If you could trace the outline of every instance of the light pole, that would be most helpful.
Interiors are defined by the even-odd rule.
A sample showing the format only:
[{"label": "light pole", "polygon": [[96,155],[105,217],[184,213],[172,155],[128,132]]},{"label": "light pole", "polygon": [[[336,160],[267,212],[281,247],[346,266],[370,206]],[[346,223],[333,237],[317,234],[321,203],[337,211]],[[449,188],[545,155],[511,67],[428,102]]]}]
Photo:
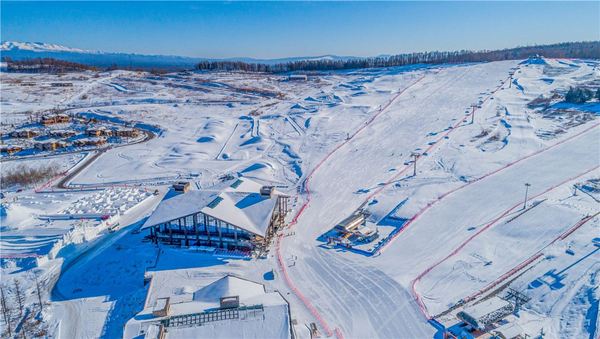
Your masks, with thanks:
[{"label": "light pole", "polygon": [[528,188],[532,185],[528,183],[525,183],[525,197],[523,206],[523,210],[526,209],[527,198],[528,194]]}]

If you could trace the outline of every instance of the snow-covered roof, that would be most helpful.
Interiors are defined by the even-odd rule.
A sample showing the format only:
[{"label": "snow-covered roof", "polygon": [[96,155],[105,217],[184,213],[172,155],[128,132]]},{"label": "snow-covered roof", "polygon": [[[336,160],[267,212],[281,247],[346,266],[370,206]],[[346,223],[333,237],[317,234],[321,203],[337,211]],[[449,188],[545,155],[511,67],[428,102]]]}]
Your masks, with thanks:
[{"label": "snow-covered roof", "polygon": [[277,201],[276,197],[284,194],[274,189],[272,196],[262,196],[259,191],[263,185],[247,178],[240,178],[227,183],[227,186],[218,193],[214,190],[210,191],[192,191],[164,200],[145,223],[143,228],[163,223],[195,213],[200,212],[240,228],[257,235],[264,236],[270,223],[271,216]]},{"label": "snow-covered roof", "polygon": [[[231,275],[226,275],[202,287],[194,293],[192,300],[180,302],[172,302],[170,306],[169,317],[212,311],[220,307],[220,297],[239,296],[240,306],[247,306],[262,305],[261,313],[257,316],[248,318],[244,321],[237,319],[227,319],[205,323],[200,326],[175,326],[169,327],[167,338],[186,338],[190,337],[209,338],[232,338],[247,337],[258,338],[262,337],[275,338],[290,338],[290,323],[288,305],[279,292],[266,292],[262,284]],[[153,327],[161,319],[151,316],[151,307],[147,307],[126,323],[123,338],[135,338],[142,334],[147,333],[146,337],[157,338],[156,330],[151,333]]]},{"label": "snow-covered roof", "polygon": [[190,191],[184,194],[180,194],[164,199],[157,207],[149,218],[147,219],[142,228],[148,227],[163,223],[182,217],[197,213],[204,206],[217,197],[217,193],[210,191]]},{"label": "snow-covered roof", "polygon": [[214,303],[218,306],[221,297],[235,296],[239,296],[241,302],[243,302],[254,297],[265,294],[265,290],[263,285],[255,282],[244,279],[231,275],[227,275],[222,278],[202,288],[196,292],[194,294],[193,300]]},{"label": "snow-covered roof", "polygon": [[494,312],[502,309],[506,307],[510,307],[511,305],[509,302],[498,297],[493,297],[489,299],[469,307],[466,308],[462,311],[468,314],[472,317],[476,319],[480,319]]},{"label": "snow-covered roof", "polygon": [[219,196],[219,201],[213,205],[202,208],[201,212],[228,223],[244,229],[252,233],[259,235],[264,236],[269,225],[271,215],[276,203],[276,199],[261,196],[259,193],[222,192]]},{"label": "snow-covered roof", "polygon": [[486,326],[503,318],[514,310],[512,303],[495,296],[472,306],[467,307],[462,311],[457,314],[458,318],[466,322],[472,326],[483,330]]},{"label": "snow-covered roof", "polygon": [[500,326],[493,331],[494,334],[497,335],[502,338],[509,338],[507,339],[518,338],[524,335],[524,331],[522,327],[517,324],[517,323],[510,322]]}]

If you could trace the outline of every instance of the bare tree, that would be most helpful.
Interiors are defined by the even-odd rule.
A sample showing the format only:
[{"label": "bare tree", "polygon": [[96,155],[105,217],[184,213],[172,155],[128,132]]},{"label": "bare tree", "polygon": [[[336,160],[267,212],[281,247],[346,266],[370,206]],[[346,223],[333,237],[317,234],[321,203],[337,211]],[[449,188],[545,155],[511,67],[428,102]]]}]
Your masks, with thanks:
[{"label": "bare tree", "polygon": [[14,280],[14,284],[15,292],[14,290],[15,296],[15,301],[16,301],[19,308],[19,317],[23,317],[24,306],[25,300],[25,296],[20,283],[17,279]]},{"label": "bare tree", "polygon": [[42,292],[39,280],[35,276],[36,292],[38,300],[40,313],[43,311]]},{"label": "bare tree", "polygon": [[9,336],[12,336],[11,326],[10,322],[10,318],[11,310],[8,305],[4,286],[0,286],[0,305],[2,308],[3,317],[8,331]]}]

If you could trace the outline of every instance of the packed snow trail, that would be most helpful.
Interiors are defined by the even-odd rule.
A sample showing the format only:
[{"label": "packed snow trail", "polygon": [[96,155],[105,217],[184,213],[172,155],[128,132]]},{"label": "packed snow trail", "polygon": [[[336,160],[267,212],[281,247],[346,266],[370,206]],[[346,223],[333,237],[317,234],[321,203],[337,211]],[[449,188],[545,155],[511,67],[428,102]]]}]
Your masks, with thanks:
[{"label": "packed snow trail", "polygon": [[[391,106],[394,101],[402,95],[406,90],[415,85],[424,79],[426,75],[423,75],[408,86],[399,91],[396,95],[383,106],[379,108],[377,113],[375,114],[345,140],[337,146],[331,151],[313,168],[304,181],[304,191],[306,194],[306,199],[288,226],[290,229],[294,226],[310,202],[311,198],[311,194],[309,184],[312,176],[334,153],[348,143],[358,134],[368,126],[389,107]],[[295,285],[289,276],[281,254],[281,245],[282,233],[279,233],[276,243],[277,261],[284,278],[285,283],[296,296],[317,320],[329,338],[334,334],[329,326],[317,310]],[[341,336],[341,332],[337,327],[334,333],[339,337]]]},{"label": "packed snow trail", "polygon": [[[523,183],[528,182],[532,183],[531,196],[539,195],[539,191],[598,165],[599,159],[595,154],[600,142],[600,129],[595,125],[570,139],[555,146],[549,151],[540,153],[492,175],[444,196],[444,204],[421,202],[426,205],[413,219],[410,226],[402,232],[403,236],[398,238],[396,246],[388,247],[384,255],[372,259],[376,265],[384,265],[387,271],[400,282],[410,286],[415,277],[459,246],[466,239],[490,222],[490,217],[508,208],[512,208],[516,201],[522,202],[524,191]],[[445,300],[441,295],[439,300],[431,301],[437,307],[433,310],[428,304],[429,310],[433,313],[443,310],[445,305],[455,299]],[[427,283],[431,285],[443,278],[438,274],[426,277]],[[393,267],[389,264],[391,259],[394,263]],[[442,291],[439,287],[434,292]]]},{"label": "packed snow trail", "polygon": [[[370,165],[361,169],[361,173],[372,167],[384,175],[388,172],[384,166],[390,161],[384,157],[375,158],[378,153],[387,153],[391,150],[398,149],[408,151],[426,143],[427,139],[426,132],[420,130],[424,125],[446,132],[438,141],[442,140],[466,119],[464,109],[473,99],[456,94],[471,93],[479,93],[488,86],[498,90],[503,85],[497,85],[499,81],[505,81],[507,70],[514,63],[499,63],[488,71],[494,75],[480,83],[481,71],[486,65],[478,65],[466,67],[458,67],[442,70],[442,76],[431,77],[426,83],[413,91],[413,95],[400,103],[387,113],[394,123],[380,121],[372,125],[378,125],[369,129],[372,133],[359,135],[355,132],[348,141],[337,147],[324,158],[313,170],[304,182],[305,186],[306,199],[291,222],[295,224],[300,216],[304,215],[313,199],[312,184],[314,174],[327,162],[326,173],[333,171],[345,164],[351,164],[345,171],[352,171],[353,167],[361,166],[361,161],[365,161]],[[347,190],[362,181],[360,176],[347,176],[335,181],[328,180],[317,183],[323,192],[333,192],[340,185],[344,185],[341,193],[354,195],[352,201],[360,197]],[[307,221],[303,219],[303,223],[310,223],[318,227],[303,228],[306,234],[301,234],[305,241],[312,239],[332,222],[331,218],[338,219],[341,215],[327,215],[327,219]],[[413,134],[416,132],[418,137],[406,144],[400,144],[394,143],[394,138],[385,137],[383,144],[373,142],[375,136],[388,135],[402,135],[402,131]],[[413,323],[420,324],[420,320],[409,315],[416,312],[403,312],[402,321],[398,318],[394,323],[395,327],[401,323],[405,325]],[[346,202],[343,210],[330,203],[340,203],[346,200],[344,195],[338,199],[329,200],[328,210],[335,210],[342,214],[347,209],[356,209]],[[390,328],[381,328],[375,319],[364,319],[373,327],[362,330],[381,334]],[[319,193],[319,207],[311,211],[310,216],[320,218],[323,214],[323,196]],[[366,147],[373,150],[363,150],[359,153],[347,148],[342,152],[337,152],[344,145],[351,141],[353,147]],[[422,115],[423,112],[433,112],[438,111],[438,103],[441,99],[446,103],[439,115],[433,114]],[[319,248],[308,253],[303,245],[302,257],[316,256],[315,251],[323,251]],[[425,335],[426,328],[417,327],[412,337]],[[287,270],[284,266],[280,246],[278,250],[279,264],[282,270]],[[347,302],[361,303],[363,299],[359,294],[355,294],[351,297],[359,300],[347,300]],[[327,309],[326,305],[334,302],[323,298],[323,303],[319,309]],[[402,296],[398,295],[398,299],[402,302],[413,299],[408,295]],[[293,274],[304,274],[306,270],[296,267]],[[431,150],[443,143],[438,142],[430,144],[427,150]],[[381,303],[380,299],[384,298],[385,294],[376,295],[376,303]],[[346,329],[354,327],[344,319]],[[367,285],[372,288],[376,287],[377,283],[371,282]],[[322,184],[336,186],[323,189]],[[328,161],[334,154],[337,161]],[[372,118],[365,124],[370,126],[374,119]],[[312,273],[322,274],[323,269]],[[335,317],[335,314],[328,313],[328,317]],[[329,177],[321,173],[318,177]],[[386,146],[392,142],[392,149]],[[340,153],[345,156],[341,158],[336,153]],[[340,268],[331,267],[334,272]],[[372,157],[364,160],[364,155]],[[373,175],[371,180],[379,180]],[[418,308],[415,303],[412,311]],[[399,331],[397,335],[407,332]],[[390,108],[389,104],[382,109]],[[344,181],[352,181],[348,185]],[[277,241],[283,241],[280,236]],[[461,112],[457,118],[457,111]],[[429,325],[423,324],[429,329]]]},{"label": "packed snow trail", "polygon": [[[462,125],[480,109],[479,106],[473,108],[473,110],[462,119],[458,119],[458,122],[453,125],[437,139],[426,148],[421,154],[427,154],[437,147],[454,131]],[[394,182],[408,171],[408,170],[414,166],[410,164],[403,166],[405,167],[390,178],[382,185],[372,193],[368,195],[364,202],[365,204],[367,203],[376,196],[390,184]],[[499,86],[498,86],[486,96],[484,100],[482,100],[482,104],[490,100],[496,92],[500,90],[504,85],[507,81],[511,79],[511,76],[508,76],[507,78],[501,81]],[[421,155],[414,160],[418,163]],[[386,246],[390,244],[388,242]]]},{"label": "packed snow trail", "polygon": [[379,248],[378,253],[383,253],[386,248],[390,246],[399,235],[407,229],[422,215],[433,206],[452,194],[459,191],[484,179],[501,172],[530,158],[551,150],[580,136],[600,126],[600,124],[595,124],[550,146],[543,148],[517,160],[511,162],[495,170],[473,180],[468,182],[465,184],[449,191],[441,195],[421,209],[407,222],[403,225],[402,229],[398,232],[383,246]]},{"label": "packed snow trail", "polygon": [[483,288],[463,299],[466,302],[473,300],[505,281],[507,279],[531,264],[544,255],[544,250],[559,241],[563,240],[582,226],[595,219],[600,215],[600,211],[593,215],[585,217],[557,237],[553,239],[547,244],[528,258],[520,263],[510,270],[506,272],[496,279],[488,284]]},{"label": "packed snow trail", "polygon": [[[485,225],[463,242],[445,257],[437,261],[416,277],[411,283],[412,292],[419,305],[421,311],[426,318],[430,319],[431,317],[421,295],[417,292],[416,285],[421,279],[438,266],[461,251],[464,247],[481,234],[493,226],[505,217],[511,212],[523,205],[523,201],[518,201],[512,206],[501,213],[491,221]],[[594,167],[574,176],[571,177],[557,184],[551,186],[538,194],[532,195],[530,199],[532,200],[546,194],[555,189],[563,185],[586,175],[600,168],[600,166],[594,166]]]}]

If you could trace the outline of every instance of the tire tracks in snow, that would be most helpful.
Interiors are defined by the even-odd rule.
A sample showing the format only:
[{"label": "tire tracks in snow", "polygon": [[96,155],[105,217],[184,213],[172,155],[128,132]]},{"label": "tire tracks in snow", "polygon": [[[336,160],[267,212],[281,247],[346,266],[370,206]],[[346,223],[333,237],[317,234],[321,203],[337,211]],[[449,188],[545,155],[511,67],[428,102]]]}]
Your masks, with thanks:
[{"label": "tire tracks in snow", "polygon": [[[297,224],[299,218],[304,212],[308,206],[311,200],[311,193],[309,185],[310,179],[329,158],[341,148],[347,144],[357,135],[372,123],[378,117],[383,113],[407,90],[411,88],[420,82],[426,77],[427,73],[425,73],[415,81],[401,90],[390,100],[378,109],[378,112],[366,121],[353,133],[345,140],[328,153],[309,173],[304,181],[303,186],[306,197],[305,201],[287,227],[291,228]],[[278,234],[275,247],[276,247],[277,261],[279,268],[282,273],[284,282],[309,311],[318,322],[320,326],[325,332],[328,337],[334,336],[334,333],[315,307],[313,305],[296,286],[290,278],[281,253],[282,233]],[[336,328],[335,335],[339,338],[343,337],[340,330]]]}]

